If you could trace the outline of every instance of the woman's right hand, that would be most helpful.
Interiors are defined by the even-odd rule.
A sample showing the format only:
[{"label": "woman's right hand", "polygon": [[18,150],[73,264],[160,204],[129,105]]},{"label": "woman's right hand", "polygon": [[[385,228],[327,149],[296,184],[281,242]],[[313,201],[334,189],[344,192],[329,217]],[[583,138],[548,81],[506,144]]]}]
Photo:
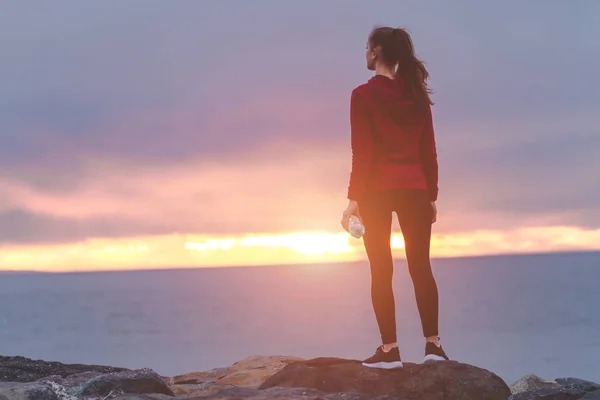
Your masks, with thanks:
[{"label": "woman's right hand", "polygon": [[432,218],[432,224],[436,222],[437,218],[437,208],[436,203],[434,200],[432,203],[431,201],[432,213],[433,217]]},{"label": "woman's right hand", "polygon": [[341,223],[341,224],[344,229],[344,230],[349,231],[349,221],[351,216],[354,215],[359,216],[358,207],[358,202],[353,200],[350,200],[347,207],[343,212]]}]

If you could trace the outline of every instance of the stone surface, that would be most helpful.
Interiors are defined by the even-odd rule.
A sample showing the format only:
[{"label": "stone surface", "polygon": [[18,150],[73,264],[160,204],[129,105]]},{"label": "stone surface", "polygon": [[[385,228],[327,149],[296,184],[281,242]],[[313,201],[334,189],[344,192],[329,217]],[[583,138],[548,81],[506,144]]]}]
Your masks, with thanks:
[{"label": "stone surface", "polygon": [[175,396],[202,396],[211,395],[216,393],[231,386],[227,385],[223,385],[217,384],[213,382],[205,382],[207,383],[197,384],[171,385],[170,387],[173,392]]},{"label": "stone surface", "polygon": [[213,382],[220,376],[226,375],[228,368],[217,368],[208,371],[198,372],[193,372],[175,376],[166,380],[169,385],[199,384],[201,384],[209,382]]},{"label": "stone surface", "polygon": [[38,382],[28,382],[24,383],[20,382],[0,382],[0,399],[5,400],[59,400],[59,398],[52,388],[50,384]]},{"label": "stone surface", "polygon": [[489,371],[469,365],[453,361],[422,364],[404,363],[404,368],[396,370],[383,370],[364,367],[360,361],[331,358],[317,358],[312,360],[300,361],[290,364],[267,380],[258,388],[263,389],[278,387],[312,388],[327,393],[339,393],[360,394],[373,396],[380,395],[389,395],[408,400],[505,400],[511,395],[509,388],[501,378]]},{"label": "stone surface", "polygon": [[290,363],[304,360],[300,358],[287,356],[252,356],[239,361],[228,367],[222,368],[218,368],[204,372],[195,372],[176,376],[168,380],[168,383],[172,385],[185,384],[201,384],[209,382],[214,382],[223,385],[232,385],[246,387],[256,388],[268,378],[281,370]]},{"label": "stone surface", "polygon": [[136,394],[155,393],[164,394],[172,396],[175,395],[162,377],[150,369],[141,369],[105,374],[103,374],[91,379],[82,385],[80,390],[79,395],[84,396],[97,395],[106,396],[112,393],[132,393]]},{"label": "stone surface", "polygon": [[55,375],[63,377],[82,372],[95,371],[102,373],[107,373],[125,371],[125,368],[120,368],[105,366],[74,364],[65,364],[57,362],[50,362],[39,360],[34,360],[20,356],[12,357],[0,356],[0,381],[5,382],[32,382],[51,375]]},{"label": "stone surface", "polygon": [[190,398],[188,397],[173,397],[168,395],[162,394],[124,394],[116,397],[112,400],[190,400],[197,399],[197,397]]},{"label": "stone surface", "polygon": [[252,356],[239,361],[228,367],[222,368],[218,368],[204,372],[195,372],[176,376],[167,380],[173,392],[177,396],[203,396],[215,394],[222,390],[233,386],[240,387],[257,388],[270,377],[278,372],[290,363],[304,360],[300,358],[287,356]]},{"label": "stone surface", "polygon": [[509,400],[575,400],[586,399],[584,400],[600,399],[600,384],[584,380],[573,378],[558,378],[555,381],[558,386],[544,387],[521,392],[511,395]]},{"label": "stone surface", "polygon": [[572,388],[583,390],[587,392],[595,391],[600,389],[600,384],[593,382],[576,378],[556,378],[556,382],[562,386]]},{"label": "stone surface", "polygon": [[397,396],[385,395],[371,395],[352,393],[325,393],[315,389],[305,388],[275,387],[263,390],[244,387],[231,387],[223,390],[215,394],[208,396],[193,398],[197,400],[231,400],[236,399],[259,400],[405,400]]},{"label": "stone surface", "polygon": [[561,385],[555,381],[547,381],[533,374],[529,374],[524,376],[520,379],[509,386],[512,394],[517,394],[541,388],[548,387],[558,387]]},{"label": "stone surface", "polygon": [[210,400],[248,399],[253,400],[433,400],[441,399],[482,400],[600,400],[600,384],[575,378],[559,378],[553,381],[547,381],[535,375],[526,375],[509,387],[496,375],[486,370],[452,361],[426,364],[405,363],[405,369],[390,371],[365,368],[359,361],[333,358],[319,358],[311,360],[282,356],[263,357],[259,356],[248,357],[228,367],[164,378],[149,369],[133,370],[115,367],[49,362],[18,357],[0,357],[0,393],[0,400]]},{"label": "stone surface", "polygon": [[40,380],[42,381],[48,381],[69,388],[77,387],[80,386],[94,378],[104,374],[96,371],[89,371],[87,372],[79,373],[67,376],[68,377],[62,377],[58,375],[51,375]]},{"label": "stone surface", "polygon": [[215,383],[223,385],[232,385],[242,387],[257,388],[269,378],[280,371],[289,364],[298,361],[303,361],[303,359],[295,357],[279,356],[264,357],[262,356],[253,356],[242,360],[234,364],[222,375],[217,378]]}]

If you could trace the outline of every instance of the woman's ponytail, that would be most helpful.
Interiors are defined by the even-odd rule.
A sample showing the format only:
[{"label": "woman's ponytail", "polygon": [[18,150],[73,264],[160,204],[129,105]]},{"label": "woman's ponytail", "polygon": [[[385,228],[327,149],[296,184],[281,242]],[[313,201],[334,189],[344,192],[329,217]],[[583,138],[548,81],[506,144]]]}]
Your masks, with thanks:
[{"label": "woman's ponytail", "polygon": [[413,99],[418,106],[425,108],[433,104],[429,96],[432,92],[427,85],[429,74],[423,62],[416,57],[412,40],[409,34],[405,29],[399,28],[394,28],[385,27],[381,28],[376,28],[371,34],[370,39],[374,47],[380,46],[384,61],[391,66],[396,67],[396,78],[403,81],[404,85],[410,92]]}]

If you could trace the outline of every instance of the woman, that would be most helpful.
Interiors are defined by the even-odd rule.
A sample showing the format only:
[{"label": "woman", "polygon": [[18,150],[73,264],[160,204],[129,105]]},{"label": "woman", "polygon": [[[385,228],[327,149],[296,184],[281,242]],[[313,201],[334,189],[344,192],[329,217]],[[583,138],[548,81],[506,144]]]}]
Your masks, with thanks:
[{"label": "woman", "polygon": [[396,212],[404,239],[407,261],[414,288],[425,339],[425,360],[449,360],[439,342],[438,331],[438,289],[431,270],[430,255],[431,226],[436,220],[436,202],[438,194],[438,168],[431,109],[431,102],[427,85],[428,73],[422,62],[416,58],[410,35],[403,29],[381,27],[373,30],[368,39],[366,55],[367,68],[376,74],[369,81],[353,90],[351,98],[351,130],[352,164],[348,193],[349,205],[343,213],[342,224],[347,231],[350,216],[355,215],[361,219],[365,227],[364,243],[371,270],[371,297],[382,340],[374,355],[363,361],[364,366],[389,369],[403,367],[397,343],[394,296],[392,287],[393,263],[390,245],[392,212]]}]

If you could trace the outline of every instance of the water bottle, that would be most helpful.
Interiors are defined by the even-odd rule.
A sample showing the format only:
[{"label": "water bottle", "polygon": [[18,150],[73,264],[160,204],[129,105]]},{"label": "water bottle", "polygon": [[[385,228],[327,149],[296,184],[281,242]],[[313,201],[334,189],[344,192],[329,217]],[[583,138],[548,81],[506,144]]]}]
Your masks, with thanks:
[{"label": "water bottle", "polygon": [[363,236],[365,232],[365,228],[364,226],[358,217],[354,215],[353,214],[350,218],[348,228],[349,228],[349,232],[351,236],[357,239],[359,239]]}]

